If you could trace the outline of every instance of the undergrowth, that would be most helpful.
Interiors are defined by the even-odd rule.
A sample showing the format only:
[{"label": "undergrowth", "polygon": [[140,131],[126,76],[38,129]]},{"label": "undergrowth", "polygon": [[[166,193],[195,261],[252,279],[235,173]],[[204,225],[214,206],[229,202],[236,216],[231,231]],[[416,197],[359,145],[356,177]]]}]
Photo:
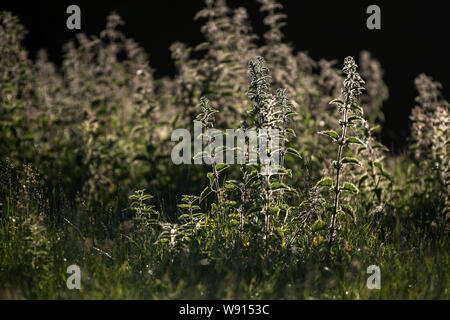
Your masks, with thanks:
[{"label": "undergrowth", "polygon": [[[156,78],[143,48],[120,32],[121,18],[115,14],[109,15],[105,30],[98,36],[79,35],[64,47],[64,61],[59,69],[41,52],[33,62],[22,45],[25,32],[16,17],[6,11],[0,14],[0,298],[163,299],[448,299],[449,274],[449,105],[442,96],[440,84],[424,74],[416,77],[417,103],[411,114],[411,135],[409,148],[401,154],[393,154],[378,140],[383,121],[382,104],[389,97],[381,66],[368,52],[362,52],[359,61],[346,57],[341,70],[334,61],[313,61],[306,52],[296,52],[284,39],[282,30],[286,17],[275,0],[259,0],[268,30],[261,39],[252,30],[245,8],[230,9],[223,0],[209,0],[195,18],[205,20],[201,29],[206,41],[193,47],[177,42],[170,47],[178,71],[173,78]],[[205,165],[175,165],[170,158],[175,144],[170,135],[177,128],[191,129],[194,120],[201,124],[202,151],[192,153],[192,159],[203,159]],[[229,134],[226,129],[262,129],[257,136],[246,138],[269,141],[264,157],[281,159],[275,170],[266,162],[250,162],[251,156],[264,156],[258,151],[239,144],[230,149],[213,144],[219,134]],[[68,265],[81,266],[81,290],[69,290],[66,286]],[[367,289],[368,266],[379,265],[381,272],[381,290]],[[221,160],[229,151],[236,152],[236,164],[225,164]]]}]

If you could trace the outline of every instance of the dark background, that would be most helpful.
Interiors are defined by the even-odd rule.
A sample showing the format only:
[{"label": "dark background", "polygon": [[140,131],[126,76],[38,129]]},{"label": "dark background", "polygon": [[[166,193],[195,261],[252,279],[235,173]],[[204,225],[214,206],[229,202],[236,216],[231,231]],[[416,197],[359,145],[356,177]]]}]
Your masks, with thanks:
[{"label": "dark background", "polygon": [[[384,105],[385,120],[382,141],[394,151],[399,151],[404,148],[408,134],[409,122],[408,117],[415,98],[414,78],[420,73],[425,73],[443,84],[445,98],[450,99],[449,50],[446,46],[450,37],[450,1],[446,0],[437,1],[433,0],[413,2],[399,1],[321,1],[317,0],[303,1],[281,1],[284,6],[284,12],[288,14],[288,25],[284,30],[287,41],[292,43],[296,50],[308,51],[315,60],[322,58],[343,60],[348,54],[358,58],[360,50],[369,50],[381,63],[385,71],[385,80],[390,90],[390,99]],[[200,30],[201,22],[193,21],[193,17],[204,5],[203,0],[127,1],[31,1],[17,0],[0,3],[0,10],[8,10],[18,16],[29,32],[24,44],[33,58],[39,48],[46,48],[52,61],[60,63],[62,45],[74,36],[77,30],[67,30],[66,25],[66,7],[71,4],[78,4],[81,9],[81,31],[90,34],[97,34],[104,28],[107,14],[114,10],[127,22],[123,30],[127,36],[133,38],[149,51],[150,63],[158,75],[172,75],[175,70],[170,57],[169,45],[177,40],[193,45],[203,40]],[[262,22],[262,16],[259,12],[259,5],[253,0],[227,0],[231,7],[246,6],[255,31],[261,35],[266,29]],[[367,30],[366,25],[366,8],[373,3],[381,7],[382,30]]]}]

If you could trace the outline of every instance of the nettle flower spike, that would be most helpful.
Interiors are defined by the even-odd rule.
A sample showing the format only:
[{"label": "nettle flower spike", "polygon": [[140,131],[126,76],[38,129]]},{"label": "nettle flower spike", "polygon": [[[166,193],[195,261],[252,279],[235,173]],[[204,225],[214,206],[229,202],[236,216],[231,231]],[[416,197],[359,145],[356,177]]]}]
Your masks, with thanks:
[{"label": "nettle flower spike", "polygon": [[196,120],[201,122],[203,126],[204,127],[208,128],[212,128],[214,125],[215,120],[214,118],[214,114],[219,112],[218,111],[210,105],[210,101],[205,97],[201,97],[200,99],[200,103],[201,113],[197,116]]},{"label": "nettle flower spike", "polygon": [[330,253],[333,242],[333,238],[335,229],[336,217],[339,212],[343,212],[351,214],[353,210],[350,206],[341,203],[341,196],[342,192],[357,193],[359,191],[355,184],[349,181],[342,181],[344,176],[342,171],[348,166],[353,165],[361,166],[361,162],[351,154],[350,144],[356,144],[364,147],[364,143],[358,136],[348,136],[348,128],[356,123],[360,124],[364,119],[362,118],[363,110],[358,104],[358,98],[364,89],[364,82],[357,71],[357,65],[352,57],[346,57],[344,63],[343,71],[346,76],[343,84],[342,95],[343,100],[339,99],[334,99],[329,103],[338,104],[338,110],[342,115],[342,119],[339,120],[340,131],[329,130],[318,132],[332,139],[337,146],[337,158],[333,161],[334,173],[334,177],[325,177],[318,182],[318,186],[329,188],[334,194],[333,204],[327,204],[327,208],[331,210],[331,223],[328,248]]},{"label": "nettle flower spike", "polygon": [[357,102],[359,97],[365,89],[364,86],[365,83],[357,71],[357,66],[353,58],[349,56],[349,57],[345,58],[344,64],[343,71],[347,76],[344,82],[343,95],[346,99],[346,104],[350,105]]}]

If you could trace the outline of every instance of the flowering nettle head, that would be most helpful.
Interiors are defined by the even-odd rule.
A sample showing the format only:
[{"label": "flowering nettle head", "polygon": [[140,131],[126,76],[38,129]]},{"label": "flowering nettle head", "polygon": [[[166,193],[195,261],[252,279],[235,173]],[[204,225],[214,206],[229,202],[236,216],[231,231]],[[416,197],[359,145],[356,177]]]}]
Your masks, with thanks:
[{"label": "flowering nettle head", "polygon": [[361,95],[364,88],[365,83],[357,71],[357,66],[354,59],[349,56],[344,60],[344,64],[343,71],[346,75],[346,79],[344,81],[343,95],[345,98],[347,104],[357,103],[357,98]]}]

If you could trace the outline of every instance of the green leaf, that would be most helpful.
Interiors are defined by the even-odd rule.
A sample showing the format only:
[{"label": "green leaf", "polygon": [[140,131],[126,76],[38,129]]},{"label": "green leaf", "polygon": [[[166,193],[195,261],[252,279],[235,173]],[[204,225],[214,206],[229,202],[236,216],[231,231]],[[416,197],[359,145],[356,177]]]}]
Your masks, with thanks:
[{"label": "green leaf", "polygon": [[286,150],[286,153],[294,155],[300,158],[301,158],[301,155],[300,154],[296,149],[288,147]]},{"label": "green leaf", "polygon": [[345,102],[343,100],[339,99],[335,99],[331,101],[330,100],[329,104],[334,104],[345,105]]},{"label": "green leaf", "polygon": [[345,157],[342,159],[342,163],[345,164],[355,164],[361,166],[361,164],[358,159],[357,159],[353,157]]},{"label": "green leaf", "polygon": [[338,139],[339,141],[339,136],[335,131],[331,130],[329,131],[322,131],[318,133],[324,135],[325,135],[330,137],[337,141]]},{"label": "green leaf", "polygon": [[212,191],[210,187],[208,186],[201,192],[200,197],[200,202],[202,202]]},{"label": "green leaf", "polygon": [[279,238],[283,238],[283,232],[281,228],[279,227],[278,227],[275,229],[275,233]]},{"label": "green leaf", "polygon": [[312,230],[313,232],[317,232],[322,230],[325,229],[326,225],[322,220],[317,220],[313,225]]},{"label": "green leaf", "polygon": [[345,182],[341,190],[343,190],[351,192],[358,193],[359,190],[358,189],[353,183]]},{"label": "green leaf", "polygon": [[324,178],[320,180],[317,184],[319,186],[327,187],[331,187],[333,183],[332,179],[330,178]]},{"label": "green leaf", "polygon": [[364,144],[359,138],[355,137],[348,137],[345,141],[346,144],[355,144],[364,145]]},{"label": "green leaf", "polygon": [[387,152],[390,150],[387,147],[382,144],[378,143],[374,143],[376,144],[372,145],[372,148],[375,149],[380,149]]},{"label": "green leaf", "polygon": [[294,137],[296,137],[296,133],[295,132],[292,128],[288,128],[287,130],[286,128],[286,132],[290,134]]},{"label": "green leaf", "polygon": [[374,162],[374,166],[380,169],[382,173],[384,171],[383,168],[382,163],[378,162]]},{"label": "green leaf", "polygon": [[348,123],[350,123],[350,124],[358,121],[362,121],[363,120],[362,117],[358,116],[352,116],[348,118]]},{"label": "green leaf", "polygon": [[341,210],[345,213],[349,215],[354,219],[354,209],[349,205],[341,205]]},{"label": "green leaf", "polygon": [[357,153],[358,154],[359,154],[363,151],[367,149],[366,146],[362,146],[358,148]]},{"label": "green leaf", "polygon": [[211,189],[213,186],[214,181],[214,177],[213,173],[209,172],[207,175],[207,177],[209,178]]},{"label": "green leaf", "polygon": [[358,183],[360,187],[362,183],[367,179],[368,179],[368,175],[366,174],[364,175],[360,178],[358,182]]},{"label": "green leaf", "polygon": [[178,204],[177,207],[185,209],[189,209],[191,207],[187,204]]},{"label": "green leaf", "polygon": [[359,113],[363,114],[363,108],[357,104],[353,103],[352,105],[351,103],[351,108],[355,110],[361,112]]},{"label": "green leaf", "polygon": [[288,188],[285,184],[277,182],[275,182],[271,184],[270,187],[271,190],[285,189]]},{"label": "green leaf", "polygon": [[232,184],[227,184],[223,187],[225,187],[225,189],[230,190],[235,190],[236,188],[236,186]]}]

